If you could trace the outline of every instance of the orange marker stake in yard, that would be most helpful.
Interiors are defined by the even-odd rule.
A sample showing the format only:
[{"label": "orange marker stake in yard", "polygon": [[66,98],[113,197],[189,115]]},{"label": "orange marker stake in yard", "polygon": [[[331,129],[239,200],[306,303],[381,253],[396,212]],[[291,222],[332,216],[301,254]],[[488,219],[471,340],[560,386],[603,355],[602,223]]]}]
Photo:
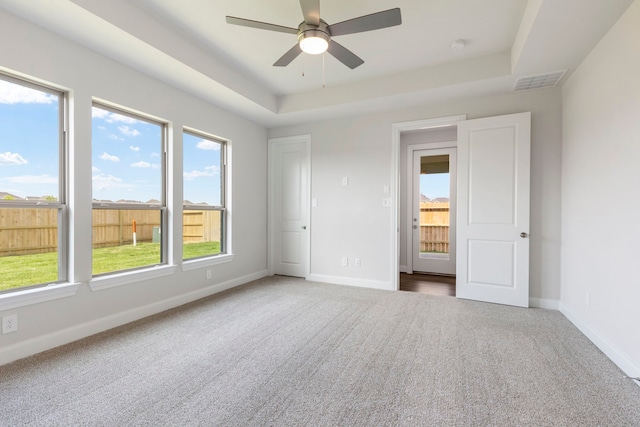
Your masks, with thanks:
[{"label": "orange marker stake in yard", "polygon": [[135,246],[137,245],[136,236],[136,220],[132,220],[132,224],[133,240],[133,246]]}]

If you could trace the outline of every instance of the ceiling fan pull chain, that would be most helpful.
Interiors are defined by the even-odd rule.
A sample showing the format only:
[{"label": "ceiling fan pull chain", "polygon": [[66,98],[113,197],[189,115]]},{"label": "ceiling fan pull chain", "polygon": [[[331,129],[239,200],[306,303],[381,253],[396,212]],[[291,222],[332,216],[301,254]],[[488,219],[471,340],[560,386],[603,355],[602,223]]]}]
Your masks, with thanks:
[{"label": "ceiling fan pull chain", "polygon": [[302,57],[302,77],[306,76],[305,75],[305,56],[306,56],[303,52]]}]

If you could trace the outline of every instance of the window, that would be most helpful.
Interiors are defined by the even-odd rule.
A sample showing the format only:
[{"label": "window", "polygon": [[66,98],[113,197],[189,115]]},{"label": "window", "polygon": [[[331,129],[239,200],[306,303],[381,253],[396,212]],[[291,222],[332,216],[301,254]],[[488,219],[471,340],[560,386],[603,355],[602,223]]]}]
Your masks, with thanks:
[{"label": "window", "polygon": [[92,238],[92,272],[94,276],[152,266],[166,263],[166,240],[167,220],[165,179],[166,163],[166,124],[120,110],[94,103],[92,111],[92,179],[93,197]]},{"label": "window", "polygon": [[62,282],[67,280],[68,255],[65,250],[67,242],[66,169],[65,114],[65,97],[61,92],[42,86],[0,75],[0,199],[0,289],[0,293],[21,288]]},{"label": "window", "polygon": [[183,138],[183,254],[184,260],[222,254],[226,252],[226,205],[225,201],[226,147],[225,141],[194,131],[184,131]]}]

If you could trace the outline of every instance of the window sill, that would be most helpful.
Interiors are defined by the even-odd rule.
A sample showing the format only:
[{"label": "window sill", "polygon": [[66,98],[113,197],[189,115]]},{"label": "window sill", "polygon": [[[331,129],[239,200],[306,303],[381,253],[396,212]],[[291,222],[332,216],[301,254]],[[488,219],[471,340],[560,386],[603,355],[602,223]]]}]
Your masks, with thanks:
[{"label": "window sill", "polygon": [[213,256],[209,257],[183,261],[182,267],[182,271],[189,271],[197,269],[215,265],[229,262],[233,261],[234,255],[232,254],[224,254],[222,255]]},{"label": "window sill", "polygon": [[49,301],[67,297],[74,296],[79,288],[80,283],[61,283],[57,284],[51,284],[47,286],[21,290],[4,294],[0,294],[0,311],[9,310],[25,306]]},{"label": "window sill", "polygon": [[175,266],[171,265],[162,265],[140,270],[118,273],[92,278],[89,283],[90,288],[94,291],[102,290],[129,284],[155,278],[172,275],[175,270]]}]

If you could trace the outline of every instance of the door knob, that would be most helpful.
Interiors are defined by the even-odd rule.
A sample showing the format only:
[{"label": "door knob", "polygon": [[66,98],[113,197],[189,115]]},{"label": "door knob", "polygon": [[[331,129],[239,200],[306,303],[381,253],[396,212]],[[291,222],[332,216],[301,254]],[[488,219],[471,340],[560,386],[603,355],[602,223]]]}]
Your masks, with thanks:
[{"label": "door knob", "polygon": [[521,232],[523,233],[520,233],[520,237],[523,238],[527,238],[528,236],[529,235],[525,232]]},{"label": "door knob", "polygon": [[417,229],[419,227],[417,225],[413,225],[413,229]]},{"label": "door knob", "polygon": [[305,230],[308,228],[305,226],[300,227],[304,230]]}]

